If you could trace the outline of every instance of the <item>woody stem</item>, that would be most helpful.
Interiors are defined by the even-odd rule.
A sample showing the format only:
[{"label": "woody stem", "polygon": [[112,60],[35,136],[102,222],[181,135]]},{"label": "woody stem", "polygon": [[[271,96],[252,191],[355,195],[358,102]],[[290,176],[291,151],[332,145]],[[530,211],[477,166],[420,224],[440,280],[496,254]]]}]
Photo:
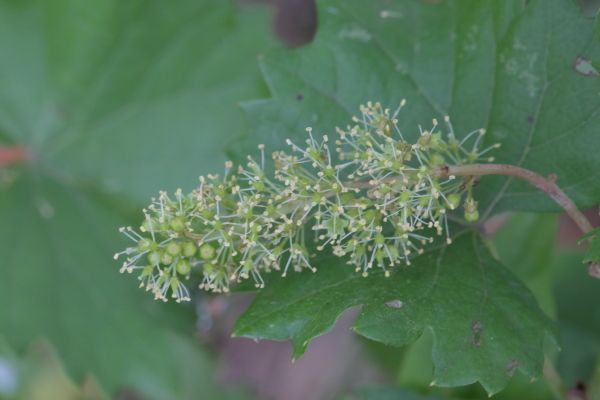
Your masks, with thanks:
[{"label": "woody stem", "polygon": [[[568,196],[555,182],[555,177],[546,178],[529,170],[517,166],[502,164],[468,164],[466,165],[448,165],[440,169],[439,176],[449,177],[452,176],[472,176],[495,175],[505,175],[515,177],[529,183],[545,193],[559,205],[570,217],[577,225],[584,234],[594,229],[592,225],[585,215],[579,210],[575,204]],[[600,265],[591,262],[588,266],[588,272],[592,277],[600,278]]]}]

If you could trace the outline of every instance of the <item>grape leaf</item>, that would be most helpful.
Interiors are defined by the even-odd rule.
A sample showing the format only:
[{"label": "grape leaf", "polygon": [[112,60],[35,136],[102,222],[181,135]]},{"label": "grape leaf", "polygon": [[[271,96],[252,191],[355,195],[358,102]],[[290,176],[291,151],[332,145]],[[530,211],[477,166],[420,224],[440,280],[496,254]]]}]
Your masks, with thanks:
[{"label": "grape leaf", "polygon": [[0,339],[0,395],[3,400],[45,400],[50,399],[73,400],[105,400],[109,399],[97,385],[92,378],[86,378],[83,384],[79,385],[74,382],[66,375],[58,357],[50,344],[44,341],[34,343],[23,358],[18,356]]},{"label": "grape leaf", "polygon": [[[600,59],[600,48],[594,28],[594,21],[583,16],[574,2],[569,0],[449,1],[443,2],[332,0],[320,1],[320,28],[314,43],[299,50],[270,52],[261,61],[263,74],[273,97],[247,103],[245,108],[257,132],[232,151],[239,155],[252,151],[257,141],[276,147],[281,146],[286,137],[302,138],[305,126],[313,126],[317,132],[332,133],[335,126],[345,126],[361,104],[368,100],[379,101],[393,109],[403,97],[408,100],[408,107],[401,112],[399,124],[406,136],[415,138],[418,133],[417,125],[430,126],[432,117],[451,116],[456,130],[461,135],[484,126],[488,132],[485,142],[489,144],[500,142],[503,147],[493,152],[497,162],[515,164],[534,170],[543,175],[556,173],[559,185],[582,207],[595,205],[600,198],[600,186],[591,184],[599,179],[600,159],[592,149],[600,148],[600,137],[595,133],[600,120],[600,97],[597,89],[598,77],[580,73],[575,67],[577,60]],[[514,179],[501,177],[485,177],[476,191],[484,216],[504,210],[558,210],[557,206],[536,189]]]},{"label": "grape leaf", "polygon": [[12,346],[21,351],[39,337],[47,337],[59,351],[69,373],[78,381],[91,374],[97,377],[101,385],[111,392],[122,386],[133,386],[148,394],[149,398],[173,399],[186,397],[191,387],[205,393],[217,390],[211,382],[211,367],[207,356],[190,338],[172,332],[178,327],[182,332],[192,332],[193,326],[190,310],[169,309],[153,300],[138,288],[134,279],[122,279],[108,256],[122,243],[114,228],[127,221],[115,211],[113,201],[101,195],[59,182],[32,171],[26,172],[8,189],[0,190],[0,240],[3,258],[0,302],[8,306],[0,309],[0,332]]},{"label": "grape leaf", "polygon": [[558,356],[558,363],[557,368],[567,386],[575,386],[579,380],[585,382],[592,376],[594,368],[600,354],[600,314],[593,305],[600,303],[600,281],[590,278],[581,267],[581,253],[574,254],[563,254],[555,261],[557,272],[554,285],[554,293],[557,305],[557,317],[560,333],[560,345],[562,350]]},{"label": "grape leaf", "polygon": [[526,213],[514,213],[500,228],[493,236],[493,243],[498,254],[499,260],[521,279],[532,291],[544,311],[551,316],[555,316],[555,300],[552,291],[552,286],[555,270],[556,252],[551,250],[555,244],[557,228],[557,219],[555,215]]},{"label": "grape leaf", "polygon": [[180,187],[194,188],[199,174],[213,171],[225,161],[223,143],[244,131],[243,114],[236,102],[264,94],[263,85],[255,60],[260,49],[267,44],[268,23],[264,10],[235,11],[231,2],[185,0],[175,4],[142,0],[123,2],[117,0],[65,1],[29,1],[22,2],[0,1],[0,52],[5,55],[0,62],[0,130],[14,142],[25,146],[42,162],[68,177],[89,179],[105,189],[126,194],[145,203],[160,189],[170,190]]},{"label": "grape leaf", "polygon": [[531,293],[515,276],[491,256],[481,238],[476,233],[466,233],[459,236],[453,244],[417,257],[412,266],[395,271],[389,279],[378,272],[365,279],[339,261],[323,260],[319,273],[298,273],[261,290],[250,307],[237,322],[233,335],[259,339],[292,340],[294,358],[299,357],[306,349],[311,339],[330,330],[340,314],[350,307],[362,306],[361,312],[352,329],[365,337],[399,347],[417,339],[425,329],[430,329],[434,338],[432,353],[434,365],[434,383],[440,386],[458,386],[479,381],[490,394],[500,391],[517,370],[532,378],[541,375],[544,356],[543,343],[547,333],[553,331],[553,325],[540,309]]},{"label": "grape leaf", "polygon": [[600,227],[597,227],[584,235],[579,239],[579,243],[588,243],[588,246],[584,254],[583,261],[585,263],[595,262],[596,263],[600,263]]},{"label": "grape leaf", "polygon": [[252,60],[263,44],[268,29],[265,12],[238,13],[231,2],[186,0],[171,4],[146,0],[120,1],[114,0],[0,1],[0,143],[25,147],[32,155],[25,165],[0,176],[0,253],[2,257],[0,287],[0,333],[20,352],[40,336],[48,339],[57,350],[69,374],[77,380],[90,373],[112,394],[123,387],[134,387],[150,398],[170,399],[196,398],[199,392],[210,398],[227,398],[230,394],[213,385],[210,359],[192,338],[194,314],[190,307],[170,307],[154,302],[150,296],[137,288],[136,280],[123,278],[111,256],[126,244],[116,228],[131,223],[130,202],[147,198],[163,185],[193,185],[203,168],[208,172],[223,159],[223,142],[242,128],[235,101],[261,95],[263,85]]}]

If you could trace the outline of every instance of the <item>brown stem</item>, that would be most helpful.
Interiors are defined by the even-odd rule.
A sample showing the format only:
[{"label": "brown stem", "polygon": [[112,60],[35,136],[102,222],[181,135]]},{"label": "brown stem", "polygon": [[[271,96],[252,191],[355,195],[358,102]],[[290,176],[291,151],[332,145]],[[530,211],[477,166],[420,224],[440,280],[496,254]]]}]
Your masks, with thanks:
[{"label": "brown stem", "polygon": [[469,165],[448,166],[442,170],[442,175],[449,176],[472,176],[495,175],[506,175],[518,178],[528,182],[545,193],[564,209],[567,213],[584,233],[591,231],[593,227],[585,215],[581,213],[574,203],[555,183],[555,178],[546,178],[531,171],[517,166],[502,164],[467,164]]},{"label": "brown stem", "polygon": [[[517,166],[502,164],[469,164],[456,166],[449,165],[441,169],[439,175],[442,176],[472,176],[495,175],[503,175],[512,176],[526,181],[545,193],[564,209],[564,210],[578,226],[583,233],[587,233],[593,229],[592,225],[584,214],[580,211],[572,200],[556,185],[554,176],[546,178],[531,171]],[[588,266],[588,272],[592,277],[600,278],[600,265],[591,262]]]}]

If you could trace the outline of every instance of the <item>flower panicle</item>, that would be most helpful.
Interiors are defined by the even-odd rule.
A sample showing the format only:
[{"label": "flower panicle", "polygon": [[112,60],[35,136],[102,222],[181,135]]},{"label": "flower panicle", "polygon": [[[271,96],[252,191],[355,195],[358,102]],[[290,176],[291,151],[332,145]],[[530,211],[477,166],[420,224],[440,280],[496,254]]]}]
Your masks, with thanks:
[{"label": "flower panicle", "polygon": [[393,112],[377,103],[368,102],[360,107],[360,116],[353,117],[352,124],[343,129],[337,128],[335,141],[324,134],[318,139],[308,127],[306,139],[302,144],[286,140],[289,150],[272,152],[272,170],[266,167],[265,146],[260,144],[257,160],[249,156],[245,165],[236,168],[228,161],[222,175],[201,176],[198,188],[186,195],[179,189],[171,196],[162,191],[143,212],[145,218],[137,231],[129,226],[120,230],[134,244],[114,256],[126,258],[120,272],[139,273],[140,286],[153,293],[156,299],[165,301],[170,297],[179,302],[191,300],[186,283],[195,272],[199,274],[199,288],[218,293],[227,293],[232,283],[252,278],[257,288],[265,287],[263,274],[278,270],[284,278],[290,271],[317,270],[311,261],[316,252],[328,249],[336,256],[342,257],[365,277],[373,267],[381,268],[388,277],[393,267],[411,264],[411,259],[437,236],[443,236],[449,245],[451,240],[448,224],[448,212],[463,206],[465,219],[472,223],[478,219],[477,204],[472,195],[473,179],[442,175],[438,172],[445,166],[494,161],[488,153],[499,145],[481,148],[485,131],[481,129],[468,133],[461,139],[456,137],[449,117],[444,118],[445,135],[435,118],[427,129],[420,127],[417,141],[410,143],[397,125],[399,112],[407,103],[403,100]]}]

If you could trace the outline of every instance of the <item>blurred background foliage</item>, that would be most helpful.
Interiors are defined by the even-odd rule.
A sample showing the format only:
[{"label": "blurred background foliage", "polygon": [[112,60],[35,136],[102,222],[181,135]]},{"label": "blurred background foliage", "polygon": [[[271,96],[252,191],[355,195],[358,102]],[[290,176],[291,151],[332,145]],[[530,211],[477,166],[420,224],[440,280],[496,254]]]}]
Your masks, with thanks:
[{"label": "blurred background foliage", "polygon": [[[239,101],[269,96],[255,59],[265,49],[281,46],[271,34],[274,14],[274,30],[290,45],[297,46],[311,39],[316,22],[311,1],[277,1],[275,9],[223,0],[179,0],[175,2],[144,0],[0,0],[0,265],[0,399],[171,399],[332,398],[345,390],[349,399],[387,399],[486,398],[478,385],[455,389],[431,388],[431,337],[426,335],[406,349],[385,348],[376,343],[350,337],[345,326],[319,339],[296,366],[289,366],[289,346],[227,339],[232,321],[246,300],[237,298],[214,300],[203,297],[188,305],[160,304],[136,288],[135,279],[123,279],[110,256],[124,243],[116,233],[117,227],[137,223],[140,206],[159,189],[192,188],[199,174],[212,171],[223,163],[225,146],[248,131]],[[592,307],[600,301],[597,285],[582,276],[578,256],[556,244],[572,244],[569,225],[550,215],[515,214],[504,218],[490,244],[500,259],[527,283],[546,312],[559,320],[561,352],[548,356],[546,379],[533,383],[519,377],[497,399],[549,399],[563,387],[578,395],[585,382],[588,399],[600,398],[600,312]],[[9,150],[26,149],[27,155],[14,165]],[[381,383],[387,387],[355,388],[366,382]]]}]

